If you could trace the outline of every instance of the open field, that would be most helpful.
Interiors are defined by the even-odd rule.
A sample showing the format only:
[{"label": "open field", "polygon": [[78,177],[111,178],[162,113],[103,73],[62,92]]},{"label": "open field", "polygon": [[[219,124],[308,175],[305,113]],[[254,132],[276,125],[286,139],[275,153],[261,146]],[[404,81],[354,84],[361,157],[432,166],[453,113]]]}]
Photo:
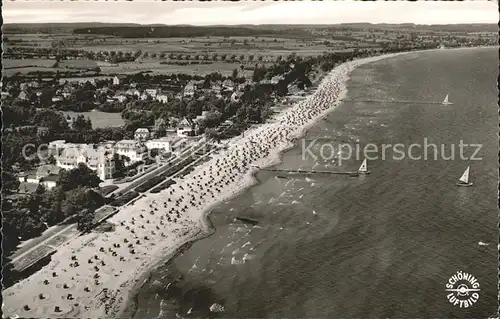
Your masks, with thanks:
[{"label": "open field", "polygon": [[65,69],[46,67],[39,67],[33,66],[35,67],[26,67],[5,69],[2,72],[3,76],[11,76],[17,73],[26,74],[30,72],[35,72],[39,71],[48,72],[54,72],[63,70]]},{"label": "open field", "polygon": [[[60,60],[58,68],[44,69],[53,65],[56,61],[44,59],[5,59],[5,65],[8,71],[4,74],[8,76],[17,72],[25,73],[38,70],[53,71],[65,71],[72,69],[101,67],[101,74],[123,74],[150,71],[157,74],[166,74],[181,73],[203,75],[214,72],[219,72],[224,75],[230,75],[234,69],[238,69],[240,75],[247,77],[251,76],[251,71],[239,69],[243,63],[246,67],[262,64],[274,63],[279,56],[285,57],[293,53],[302,56],[316,56],[332,50],[321,41],[316,40],[290,39],[274,37],[208,37],[186,38],[156,38],[134,39],[107,38],[97,35],[89,36],[84,45],[82,36],[67,34],[59,37],[64,43],[61,47],[67,49],[83,50],[89,52],[142,52],[142,56],[133,62],[124,62],[113,64],[107,62],[82,59]],[[13,39],[24,39],[28,41],[35,41],[38,35],[26,34],[28,35],[16,35]],[[343,42],[339,41],[337,46],[342,46]],[[235,61],[228,62],[222,61],[233,59]],[[188,65],[175,65],[179,62]]]},{"label": "open field", "polygon": [[97,61],[89,60],[76,60],[72,59],[74,60],[61,60],[59,63],[59,67],[62,68],[83,68],[85,69],[90,68],[94,68],[98,66],[98,62]]},{"label": "open field", "polygon": [[53,66],[56,62],[55,60],[47,59],[3,59],[3,65],[4,69],[18,68],[29,67],[52,68]]},{"label": "open field", "polygon": [[239,75],[247,77],[252,76],[252,71],[245,70],[243,71],[240,69],[241,63],[235,63],[215,62],[211,64],[196,64],[184,65],[162,64],[158,61],[139,61],[135,62],[131,62],[119,63],[118,66],[101,67],[101,74],[120,74],[135,73],[143,71],[151,71],[155,74],[168,74],[183,73],[202,76],[214,72],[218,72],[224,75],[230,75],[234,69],[238,69]]}]

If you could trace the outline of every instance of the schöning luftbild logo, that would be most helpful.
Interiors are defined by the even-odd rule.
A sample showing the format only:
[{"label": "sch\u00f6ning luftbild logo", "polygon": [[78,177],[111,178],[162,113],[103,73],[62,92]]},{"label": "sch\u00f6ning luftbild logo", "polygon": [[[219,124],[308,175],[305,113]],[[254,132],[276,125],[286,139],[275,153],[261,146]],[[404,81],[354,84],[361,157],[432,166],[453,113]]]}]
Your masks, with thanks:
[{"label": "sch\u00f6ning luftbild logo", "polygon": [[451,292],[447,296],[448,301],[454,305],[463,308],[469,308],[477,302],[479,298],[480,285],[476,278],[470,274],[461,271],[457,271],[457,273],[449,278],[445,291]]}]

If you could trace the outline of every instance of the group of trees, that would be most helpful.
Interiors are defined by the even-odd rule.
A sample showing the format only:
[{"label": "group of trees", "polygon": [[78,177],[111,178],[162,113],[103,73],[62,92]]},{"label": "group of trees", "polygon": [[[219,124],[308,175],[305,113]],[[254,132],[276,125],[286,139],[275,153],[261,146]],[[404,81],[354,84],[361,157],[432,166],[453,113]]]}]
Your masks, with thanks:
[{"label": "group of trees", "polygon": [[98,186],[100,181],[96,174],[83,164],[70,171],[62,171],[57,181],[57,186],[48,191],[41,183],[34,193],[22,198],[14,203],[8,203],[6,199],[2,199],[6,205],[3,211],[3,229],[5,237],[8,241],[4,248],[7,255],[16,247],[20,240],[25,240],[39,235],[48,227],[67,220],[77,221],[81,227],[87,227],[89,221],[93,220],[95,210],[104,204],[104,199],[98,192],[94,191]]},{"label": "group of trees", "polygon": [[153,27],[145,26],[134,27],[122,26],[108,26],[104,27],[94,27],[74,29],[73,34],[83,34],[87,35],[91,34],[108,35],[124,38],[168,38],[179,37],[183,38],[200,37],[212,36],[216,37],[239,36],[255,36],[276,35],[285,34],[285,31],[279,31],[268,29],[267,30],[242,27],[231,27],[231,28],[215,26],[206,26],[202,27],[196,26],[157,26]]}]

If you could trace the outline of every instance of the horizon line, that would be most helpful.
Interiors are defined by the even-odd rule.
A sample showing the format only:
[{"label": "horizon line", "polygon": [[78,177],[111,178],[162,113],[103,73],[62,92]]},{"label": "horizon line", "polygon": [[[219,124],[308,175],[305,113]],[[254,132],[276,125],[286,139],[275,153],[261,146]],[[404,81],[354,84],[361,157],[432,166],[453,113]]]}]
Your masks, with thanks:
[{"label": "horizon line", "polygon": [[334,23],[330,24],[326,23],[272,23],[254,24],[250,23],[234,24],[172,24],[160,23],[144,24],[132,22],[114,22],[92,21],[70,22],[53,22],[49,21],[47,22],[18,22],[4,23],[3,26],[20,24],[33,25],[54,24],[67,25],[76,24],[95,23],[110,24],[123,25],[154,26],[195,26],[199,27],[212,26],[229,26],[227,27],[236,26],[274,26],[278,25],[285,26],[290,25],[294,26],[307,25],[316,25],[320,26],[323,25],[327,26],[344,25],[366,24],[375,25],[404,25],[427,26],[457,25],[498,25],[498,23],[490,22],[468,22],[446,23],[425,24],[409,22],[394,23],[388,22],[379,22],[375,23],[371,22],[356,22]]}]

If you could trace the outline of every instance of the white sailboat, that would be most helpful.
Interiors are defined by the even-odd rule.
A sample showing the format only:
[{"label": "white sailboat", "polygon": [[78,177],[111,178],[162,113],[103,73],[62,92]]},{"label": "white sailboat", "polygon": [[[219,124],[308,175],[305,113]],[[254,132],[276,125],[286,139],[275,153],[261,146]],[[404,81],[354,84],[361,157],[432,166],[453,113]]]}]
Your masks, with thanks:
[{"label": "white sailboat", "polygon": [[458,186],[472,186],[473,184],[474,183],[470,182],[470,165],[469,165],[462,175],[459,180],[460,181],[455,184]]},{"label": "white sailboat", "polygon": [[372,171],[368,170],[367,165],[367,159],[364,159],[363,163],[361,165],[358,170],[358,173],[361,174],[367,174],[372,173],[370,172]]},{"label": "white sailboat", "polygon": [[449,96],[448,93],[442,103],[444,105],[450,105],[454,103],[450,102],[449,101]]}]

